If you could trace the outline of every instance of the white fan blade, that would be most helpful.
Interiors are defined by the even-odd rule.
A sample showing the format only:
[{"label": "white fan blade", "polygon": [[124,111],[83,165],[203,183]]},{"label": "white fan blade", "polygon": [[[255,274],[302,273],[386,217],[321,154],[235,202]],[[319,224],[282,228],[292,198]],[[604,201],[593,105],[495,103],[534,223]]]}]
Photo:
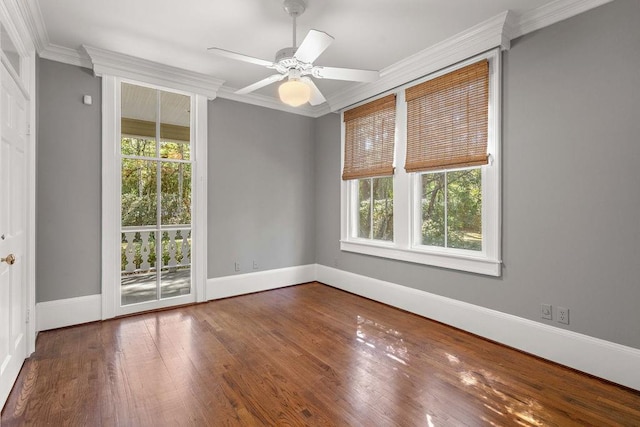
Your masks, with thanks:
[{"label": "white fan blade", "polygon": [[295,58],[302,62],[310,64],[324,52],[329,45],[333,42],[334,38],[327,33],[311,29],[308,33],[294,55]]},{"label": "white fan blade", "polygon": [[308,103],[313,106],[321,104],[327,101],[310,77],[302,77],[301,80],[305,82],[309,86],[311,90],[311,97]]},{"label": "white fan blade", "polygon": [[314,66],[311,73],[314,77],[338,80],[365,82],[373,82],[379,78],[379,71],[366,70],[352,69],[332,67]]},{"label": "white fan blade", "polygon": [[307,84],[311,89],[311,99],[309,99],[309,104],[314,105],[319,105],[327,101],[326,99],[318,87],[309,77],[303,77],[299,80],[301,80]]},{"label": "white fan blade", "polygon": [[220,56],[226,57],[228,58],[246,62],[267,67],[271,67],[275,64],[273,62],[264,60],[257,58],[234,52],[223,49],[213,47],[208,49],[209,51]]},{"label": "white fan blade", "polygon": [[248,86],[238,90],[234,93],[239,94],[246,94],[281,80],[287,76],[284,74],[275,74]]}]

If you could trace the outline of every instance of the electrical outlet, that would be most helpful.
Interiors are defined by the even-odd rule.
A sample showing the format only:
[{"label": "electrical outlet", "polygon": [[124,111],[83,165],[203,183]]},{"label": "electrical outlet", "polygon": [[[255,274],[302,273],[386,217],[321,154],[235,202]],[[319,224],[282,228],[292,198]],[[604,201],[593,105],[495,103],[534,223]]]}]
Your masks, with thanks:
[{"label": "electrical outlet", "polygon": [[565,324],[569,324],[569,309],[564,307],[558,307],[557,310],[557,318],[558,322]]},{"label": "electrical outlet", "polygon": [[240,271],[240,263],[236,261],[234,267],[235,267],[235,271],[238,272]]},{"label": "electrical outlet", "polygon": [[552,320],[552,306],[549,304],[541,304],[541,318],[544,319]]},{"label": "electrical outlet", "polygon": [[258,264],[254,259],[253,264],[253,269],[256,270],[258,269]]}]

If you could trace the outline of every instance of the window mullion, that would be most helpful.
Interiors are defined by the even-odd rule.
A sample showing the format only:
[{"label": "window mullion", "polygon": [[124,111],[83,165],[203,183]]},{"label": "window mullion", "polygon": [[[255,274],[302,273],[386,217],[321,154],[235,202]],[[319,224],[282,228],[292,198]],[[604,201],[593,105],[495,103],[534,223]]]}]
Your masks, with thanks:
[{"label": "window mullion", "polygon": [[408,248],[412,245],[413,239],[412,233],[414,229],[412,224],[414,217],[412,206],[412,180],[415,176],[406,172],[404,166],[406,155],[406,104],[403,90],[397,94],[397,101],[396,110],[397,112],[395,132],[395,170],[393,180],[393,200],[394,244],[398,247]]},{"label": "window mullion", "polygon": [[448,185],[448,173],[444,171],[444,182],[443,186],[444,198],[444,246],[445,248],[449,247],[448,242]]},{"label": "window mullion", "polygon": [[373,235],[374,219],[373,214],[374,216],[374,211],[373,207],[374,203],[373,190],[373,178],[369,178],[370,194],[370,223],[369,227],[370,231],[369,236],[370,239],[373,239]]},{"label": "window mullion", "polygon": [[156,89],[156,173],[156,231],[156,298],[160,298],[161,292],[161,276],[162,254],[162,220],[161,216],[162,208],[162,196],[161,192],[162,186],[161,162],[160,143],[160,130],[161,122],[160,118],[161,110],[161,100],[160,91]]}]

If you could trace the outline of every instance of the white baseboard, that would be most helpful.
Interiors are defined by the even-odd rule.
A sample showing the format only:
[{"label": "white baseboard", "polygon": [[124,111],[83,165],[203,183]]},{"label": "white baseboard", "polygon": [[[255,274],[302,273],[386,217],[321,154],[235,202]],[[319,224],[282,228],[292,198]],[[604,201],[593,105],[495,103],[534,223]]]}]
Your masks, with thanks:
[{"label": "white baseboard", "polygon": [[210,300],[223,298],[273,289],[314,281],[316,280],[316,264],[305,265],[257,272],[238,275],[220,277],[207,279],[206,299]]},{"label": "white baseboard", "polygon": [[[640,349],[625,346],[467,303],[392,283],[320,265],[307,265],[208,279],[206,287],[207,300],[217,299],[274,289],[317,280],[325,284],[423,316],[543,358],[640,391]],[[101,320],[101,294],[81,297],[45,302],[36,304],[36,318],[37,332]]]},{"label": "white baseboard", "polygon": [[[239,275],[208,279],[206,293],[207,300],[222,298],[267,290],[314,281],[316,277],[316,264],[263,271]],[[101,320],[102,316],[102,299],[100,294],[36,303],[36,332],[76,325]]]},{"label": "white baseboard", "polygon": [[80,297],[43,302],[36,304],[36,318],[37,332],[101,320],[102,299],[100,294]]},{"label": "white baseboard", "polygon": [[317,265],[317,280],[325,284],[423,316],[543,358],[640,391],[640,349],[625,346],[493,310],[392,283],[320,265]]}]

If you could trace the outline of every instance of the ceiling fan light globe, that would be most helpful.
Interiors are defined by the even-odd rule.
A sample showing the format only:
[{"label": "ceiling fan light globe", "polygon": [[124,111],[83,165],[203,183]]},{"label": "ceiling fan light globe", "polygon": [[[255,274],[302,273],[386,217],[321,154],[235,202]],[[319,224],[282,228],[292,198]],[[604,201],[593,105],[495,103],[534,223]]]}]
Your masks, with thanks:
[{"label": "ceiling fan light globe", "polygon": [[278,90],[280,99],[282,102],[293,107],[297,107],[306,103],[310,100],[311,94],[311,90],[309,86],[300,80],[289,80],[280,85]]}]

